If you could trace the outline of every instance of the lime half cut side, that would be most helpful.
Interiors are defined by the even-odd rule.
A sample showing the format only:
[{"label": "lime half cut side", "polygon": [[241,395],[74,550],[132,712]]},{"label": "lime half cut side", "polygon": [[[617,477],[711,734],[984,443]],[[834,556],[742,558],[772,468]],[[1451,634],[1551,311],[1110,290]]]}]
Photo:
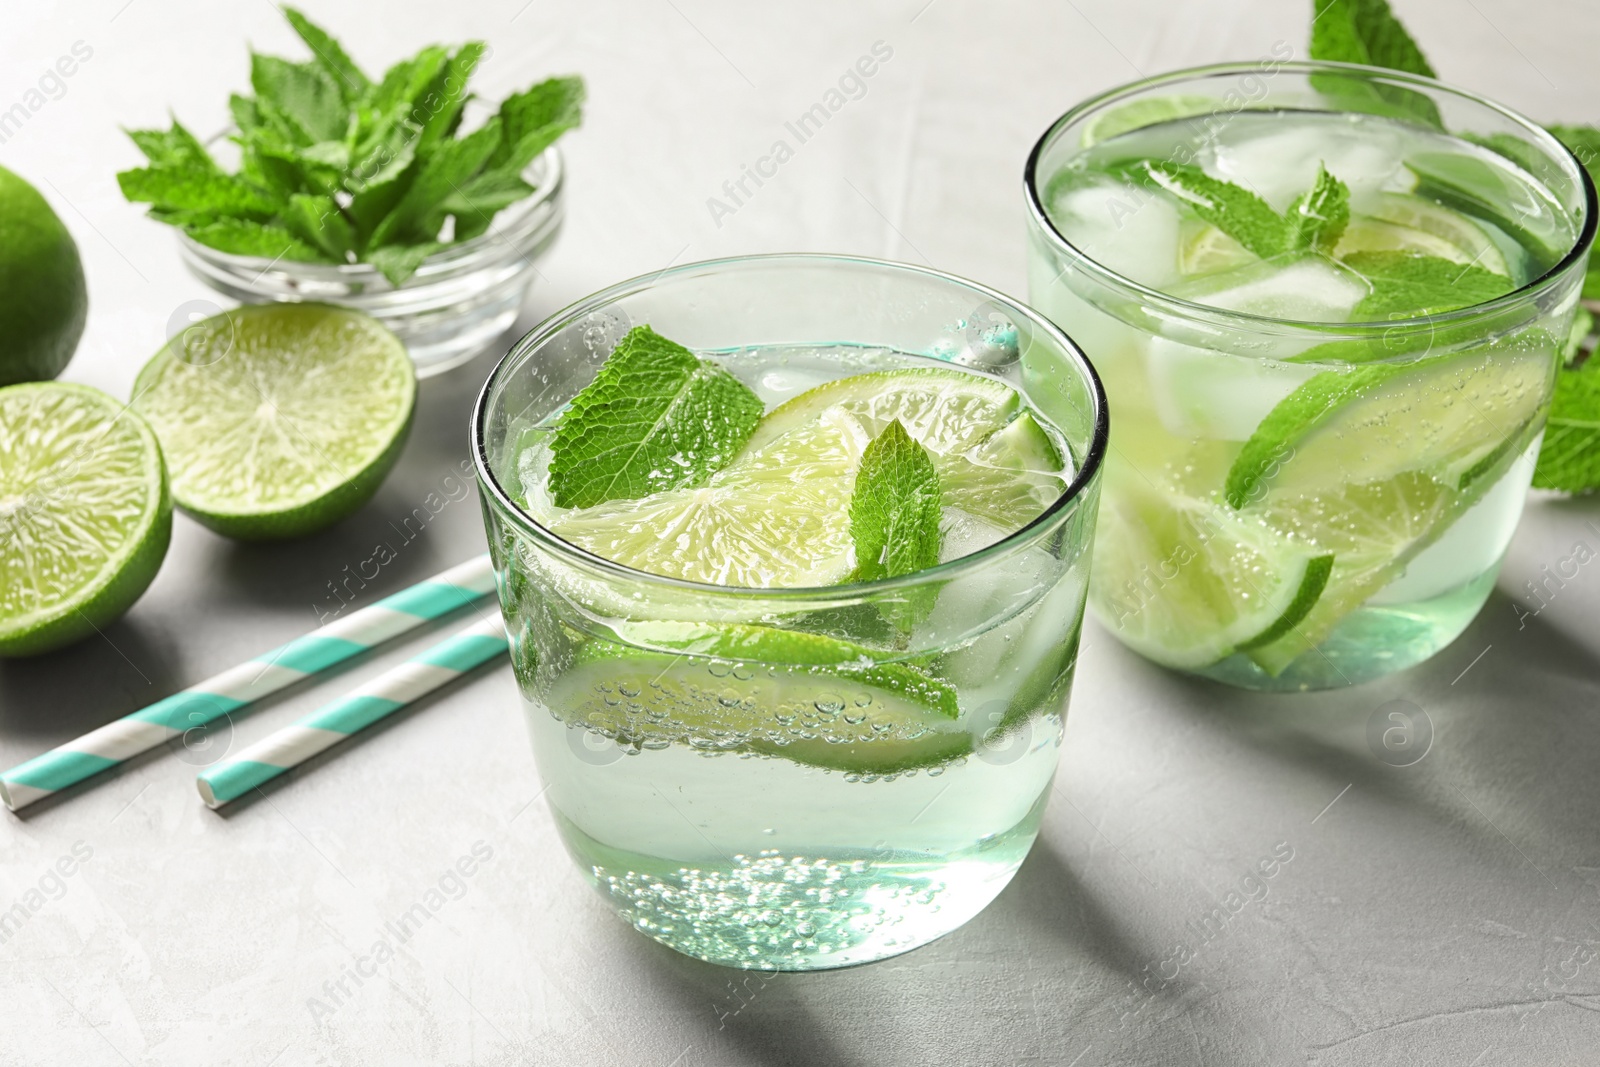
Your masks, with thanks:
[{"label": "lime half cut side", "polygon": [[371,498],[397,459],[410,427],[416,396],[415,372],[402,342],[373,318],[351,310],[316,304],[297,303],[242,307],[209,319],[172,339],[147,364],[136,380],[134,405],[151,422],[167,456],[176,503],[203,524],[227,536],[249,541],[306,535],[343,518]]},{"label": "lime half cut side", "polygon": [[171,529],[171,503],[165,469],[155,435],[141,417],[96,389],[63,383],[40,383],[0,388],[0,655],[25,655],[48,651],[94,632],[124,613],[151,583],[167,551]]},{"label": "lime half cut side", "polygon": [[1094,577],[1096,605],[1106,625],[1124,642],[1151,660],[1179,669],[1195,670],[1210,666],[1241,650],[1272,643],[1293,632],[1319,601],[1333,567],[1333,555],[1290,541],[1253,516],[1239,516],[1224,506],[1159,488],[1122,484],[1102,497],[1097,529]]},{"label": "lime half cut side", "polygon": [[562,672],[545,695],[547,707],[570,726],[598,731],[624,744],[652,747],[678,743],[706,751],[747,752],[786,758],[801,764],[857,773],[888,774],[945,763],[973,751],[972,733],[960,724],[955,690],[915,665],[898,662],[877,663],[871,650],[837,638],[757,626],[651,622],[621,624],[615,629],[620,641],[589,639],[579,646],[570,667]]}]

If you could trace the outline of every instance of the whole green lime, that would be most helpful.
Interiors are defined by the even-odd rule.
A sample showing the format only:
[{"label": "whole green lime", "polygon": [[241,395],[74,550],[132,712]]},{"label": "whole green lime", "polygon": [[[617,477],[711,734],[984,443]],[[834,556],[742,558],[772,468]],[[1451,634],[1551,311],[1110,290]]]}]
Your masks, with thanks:
[{"label": "whole green lime", "polygon": [[75,351],[85,325],[87,309],[86,285],[77,247],[63,223],[36,189],[13,173],[0,166],[0,386],[55,378],[66,366]]}]

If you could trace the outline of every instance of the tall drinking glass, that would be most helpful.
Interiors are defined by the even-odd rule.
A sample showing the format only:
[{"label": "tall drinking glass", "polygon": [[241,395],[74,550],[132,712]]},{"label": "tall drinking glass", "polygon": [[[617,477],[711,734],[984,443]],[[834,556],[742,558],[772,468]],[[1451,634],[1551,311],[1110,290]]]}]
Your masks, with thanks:
[{"label": "tall drinking glass", "polygon": [[1102,372],[1117,417],[1107,467],[1091,606],[1114,635],[1155,662],[1248,688],[1293,691],[1359,683],[1425,660],[1457,637],[1485,603],[1522,509],[1595,230],[1595,191],[1578,162],[1546,131],[1502,106],[1431,80],[1361,66],[1267,61],[1179,72],[1110,91],[1063,114],[1038,141],[1026,166],[1031,301],[1078,340]]},{"label": "tall drinking glass", "polygon": [[[620,284],[556,314],[520,341],[488,379],[472,425],[488,535],[537,764],[562,838],[586,876],[634,928],[688,955],[736,967],[804,970],[853,965],[906,951],[961,926],[1003,889],[1031,847],[1051,787],[1078,645],[1108,415],[1094,370],[1058,328],[1014,300],[954,277],[905,265],[842,257],[797,255],[742,258],[682,266]],[[965,370],[1029,410],[1069,454],[1065,490],[1037,518],[993,543],[904,578],[815,588],[738,588],[669,578],[624,567],[558,538],[525,510],[526,444],[556,419],[629,329],[642,324],[738,372],[769,404],[827,381],[855,360],[926,374]]]}]

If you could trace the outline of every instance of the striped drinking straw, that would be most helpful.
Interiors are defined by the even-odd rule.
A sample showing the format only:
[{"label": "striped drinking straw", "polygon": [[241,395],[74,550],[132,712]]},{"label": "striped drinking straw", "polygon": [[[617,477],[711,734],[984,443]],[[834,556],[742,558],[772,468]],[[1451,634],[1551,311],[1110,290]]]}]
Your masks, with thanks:
[{"label": "striped drinking straw", "polygon": [[0,800],[13,812],[192,730],[469,604],[494,590],[494,576],[487,553],[326,625],[313,632],[95,730],[0,774]]},{"label": "striped drinking straw", "polygon": [[207,807],[217,809],[281,774],[504,653],[508,647],[502,623],[497,617],[476,623],[336,701],[240,752],[237,756],[219,762],[199,775],[196,784]]}]

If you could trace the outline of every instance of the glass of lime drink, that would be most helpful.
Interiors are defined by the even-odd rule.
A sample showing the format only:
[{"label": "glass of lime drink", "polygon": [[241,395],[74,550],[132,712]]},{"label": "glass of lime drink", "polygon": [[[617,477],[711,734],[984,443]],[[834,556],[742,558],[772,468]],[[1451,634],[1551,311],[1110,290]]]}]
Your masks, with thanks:
[{"label": "glass of lime drink", "polygon": [[[1009,297],[950,276],[901,264],[833,256],[785,254],[690,264],[619,284],[554,315],[519,342],[491,375],[474,414],[473,435],[488,535],[537,766],[562,838],[581,869],[618,913],[644,934],[693,957],[746,969],[811,970],[859,964],[911,950],[964,924],[1006,885],[1033,844],[1055,771],[1082,620],[1107,415],[1096,373],[1060,329]],[[732,375],[753,393],[754,432],[718,470],[669,489],[572,506],[557,503],[561,425],[586,403],[572,400],[648,328],[688,349],[710,376]],[[867,474],[868,450],[904,431],[938,477],[926,519],[938,533],[926,568],[867,580],[856,553],[871,523],[853,508],[879,479]],[[645,396],[647,383],[620,376],[621,397]]]},{"label": "glass of lime drink", "polygon": [[1577,161],[1545,131],[1503,107],[1427,79],[1350,65],[1270,62],[1183,71],[1112,91],[1068,111],[1038,141],[1026,166],[1031,302],[1076,338],[1101,371],[1117,417],[1106,474],[1091,605],[1105,626],[1136,651],[1167,666],[1256,690],[1297,691],[1360,683],[1425,660],[1457,637],[1485,603],[1523,506],[1595,228],[1595,192]]}]

